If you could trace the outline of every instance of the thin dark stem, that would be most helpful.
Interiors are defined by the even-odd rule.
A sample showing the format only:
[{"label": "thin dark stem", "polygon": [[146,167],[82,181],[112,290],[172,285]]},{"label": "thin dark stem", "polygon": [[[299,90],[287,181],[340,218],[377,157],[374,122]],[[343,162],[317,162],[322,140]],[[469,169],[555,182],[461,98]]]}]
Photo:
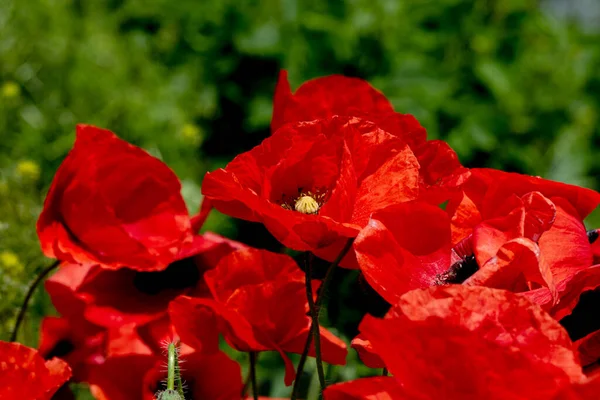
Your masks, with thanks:
[{"label": "thin dark stem", "polygon": [[10,340],[12,342],[16,341],[17,336],[19,328],[23,320],[28,307],[29,302],[35,290],[48,274],[58,267],[60,263],[58,260],[40,272],[34,281],[29,288],[21,307],[15,323],[15,325],[11,335]]},{"label": "thin dark stem", "polygon": [[257,356],[257,352],[251,352],[249,353],[250,357],[250,374],[252,385],[253,398],[254,400],[258,400],[259,397],[257,379],[256,370]]},{"label": "thin dark stem", "polygon": [[313,297],[312,282],[312,265],[313,257],[312,253],[306,253],[305,270],[305,274],[306,292],[312,321],[311,322],[310,333],[313,337],[315,347],[316,363],[317,371],[321,388],[322,391],[325,387],[325,378],[321,355],[321,347],[319,321],[319,310]]},{"label": "thin dark stem", "polygon": [[249,352],[249,369],[248,374],[244,383],[241,394],[242,399],[245,399],[247,396],[248,390],[252,384],[253,392],[257,394],[255,395],[258,396],[256,381],[256,365],[258,354],[257,352]]},{"label": "thin dark stem", "polygon": [[291,400],[296,400],[300,384],[300,378],[304,368],[312,342],[312,329],[307,337],[303,351],[297,367],[297,371],[292,391]]},{"label": "thin dark stem", "polygon": [[389,376],[388,369],[384,367],[382,371],[382,376],[388,376],[388,374]]},{"label": "thin dark stem", "polygon": [[347,241],[341,251],[336,258],[330,265],[327,270],[318,294],[316,302],[317,311],[319,312],[322,304],[325,297],[326,292],[333,277],[333,273],[335,269],[341,261],[351,248],[355,238],[351,238],[347,240]]},{"label": "thin dark stem", "polygon": [[[298,364],[296,375],[291,397],[291,400],[296,400],[299,388],[299,383],[313,338],[315,339],[315,348],[318,373],[320,365],[320,371],[323,376],[323,380],[319,374],[321,388],[324,389],[325,385],[320,348],[320,337],[319,320],[320,310],[328,287],[333,277],[333,273],[336,267],[351,248],[355,238],[348,239],[343,248],[336,258],[329,266],[318,293],[316,301],[313,301],[312,292],[312,283],[310,279],[312,267],[311,262],[307,262],[306,269],[306,276],[307,294],[311,315],[311,322],[310,333],[307,337],[302,355]],[[317,340],[319,340],[319,344],[317,345]]]}]

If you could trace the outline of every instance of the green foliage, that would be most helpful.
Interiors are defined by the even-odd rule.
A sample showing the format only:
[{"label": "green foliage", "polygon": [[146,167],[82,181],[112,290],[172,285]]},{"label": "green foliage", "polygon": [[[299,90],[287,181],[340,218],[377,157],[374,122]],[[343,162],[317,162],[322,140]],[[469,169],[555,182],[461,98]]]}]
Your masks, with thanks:
[{"label": "green foliage", "polygon": [[[55,170],[73,143],[75,123],[88,123],[111,129],[127,140],[145,148],[171,166],[183,181],[183,194],[193,212],[201,199],[199,188],[204,171],[222,166],[236,154],[250,148],[268,135],[272,95],[279,68],[288,68],[293,88],[313,77],[339,72],[366,78],[389,97],[398,111],[416,115],[432,137],[447,139],[467,166],[485,166],[532,174],[599,189],[600,157],[593,156],[600,145],[599,113],[600,97],[600,39],[598,33],[584,33],[576,24],[550,16],[533,0],[440,0],[436,1],[350,0],[333,2],[288,0],[243,1],[150,0],[5,0],[0,3],[0,302],[0,338],[4,338],[28,283],[44,263],[35,234],[35,221]],[[245,241],[253,239],[246,225],[215,213],[205,227]],[[47,296],[38,294],[22,339],[33,346],[40,315],[49,311]],[[358,365],[354,362],[336,373],[356,376]],[[264,377],[271,358],[261,356],[260,376]],[[600,216],[595,216],[590,223],[600,225]]]}]

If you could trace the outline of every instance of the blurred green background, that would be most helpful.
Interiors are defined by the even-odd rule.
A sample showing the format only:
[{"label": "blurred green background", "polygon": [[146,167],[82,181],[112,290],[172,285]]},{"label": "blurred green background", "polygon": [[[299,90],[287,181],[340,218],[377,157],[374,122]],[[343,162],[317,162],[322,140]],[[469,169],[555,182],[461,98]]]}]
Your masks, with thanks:
[{"label": "blurred green background", "polygon": [[[36,271],[50,262],[41,257],[34,224],[53,174],[74,141],[74,124],[84,122],[107,128],[164,160],[182,179],[185,198],[193,212],[200,201],[200,182],[205,171],[225,165],[233,156],[256,145],[269,134],[273,90],[280,67],[288,70],[293,88],[310,78],[335,73],[365,78],[389,97],[399,112],[414,114],[429,131],[429,137],[447,139],[466,166],[491,167],[526,173],[598,189],[600,134],[600,3],[594,0],[472,0],[403,1],[399,0],[353,0],[325,2],[319,0],[207,1],[179,0],[1,0],[0,9],[0,338],[6,339],[18,304]],[[213,214],[207,228],[260,247],[275,248],[277,243],[257,226]],[[36,296],[21,339],[35,346],[40,316],[52,310],[42,290]],[[338,323],[358,319],[338,311]],[[587,223],[600,227],[600,218],[594,214]],[[347,287],[341,284],[342,304]],[[357,373],[353,365],[343,374]]]}]

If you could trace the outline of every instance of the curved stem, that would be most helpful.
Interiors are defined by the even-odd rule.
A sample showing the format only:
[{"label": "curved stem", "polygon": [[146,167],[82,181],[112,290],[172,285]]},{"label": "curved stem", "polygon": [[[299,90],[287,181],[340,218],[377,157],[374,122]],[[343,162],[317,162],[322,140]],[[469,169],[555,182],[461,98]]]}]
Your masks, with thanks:
[{"label": "curved stem", "polygon": [[[338,255],[328,268],[318,293],[316,301],[313,301],[312,292],[312,283],[310,279],[312,267],[311,259],[307,259],[307,264],[305,269],[306,275],[307,296],[312,320],[309,334],[306,339],[305,346],[298,365],[292,393],[291,400],[295,400],[298,397],[299,383],[313,338],[315,339],[315,347],[317,366],[321,383],[322,390],[325,386],[320,347],[320,339],[319,318],[321,306],[323,303],[325,295],[333,277],[333,273],[336,267],[351,248],[355,238],[349,238]],[[323,379],[321,381],[321,375],[323,375]]]},{"label": "curved stem", "polygon": [[61,261],[56,260],[55,262],[41,271],[36,278],[29,288],[24,300],[20,308],[20,310],[16,320],[15,325],[11,334],[10,341],[15,342],[17,337],[19,328],[23,320],[28,307],[29,302],[35,290],[48,274],[58,267]]}]

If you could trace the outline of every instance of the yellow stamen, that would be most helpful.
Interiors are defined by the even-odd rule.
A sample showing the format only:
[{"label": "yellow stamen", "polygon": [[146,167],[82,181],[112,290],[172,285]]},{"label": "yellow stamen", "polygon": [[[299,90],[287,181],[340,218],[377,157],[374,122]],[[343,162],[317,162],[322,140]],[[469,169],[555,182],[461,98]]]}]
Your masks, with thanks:
[{"label": "yellow stamen", "polygon": [[319,209],[319,205],[317,201],[313,197],[305,195],[297,199],[294,206],[295,210],[302,213],[307,214],[316,214]]}]

